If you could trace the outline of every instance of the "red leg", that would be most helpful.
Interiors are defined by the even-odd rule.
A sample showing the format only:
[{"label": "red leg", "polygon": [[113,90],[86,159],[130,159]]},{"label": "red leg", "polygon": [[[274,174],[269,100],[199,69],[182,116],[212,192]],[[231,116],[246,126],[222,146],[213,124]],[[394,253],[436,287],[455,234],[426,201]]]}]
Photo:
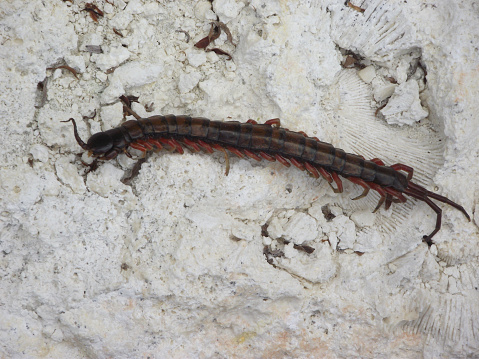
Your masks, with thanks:
[{"label": "red leg", "polygon": [[386,193],[387,193],[395,197],[402,203],[406,202],[407,200],[403,195],[402,193],[392,188],[389,187],[384,189]]},{"label": "red leg", "polygon": [[151,138],[147,141],[158,148],[158,150],[161,150],[163,147],[159,141],[155,139]]},{"label": "red leg", "polygon": [[277,160],[276,159],[275,157],[268,154],[262,151],[261,152],[260,150],[259,155],[262,157],[266,160],[273,162]]},{"label": "red leg", "polygon": [[279,163],[280,162],[283,165],[287,167],[290,167],[291,164],[289,163],[287,159],[278,154],[275,155],[276,161],[277,159]]},{"label": "red leg", "polygon": [[290,158],[291,163],[298,168],[303,171],[305,170],[305,168],[303,164],[294,158]]},{"label": "red leg", "polygon": [[261,157],[260,157],[255,153],[251,151],[245,149],[244,151],[243,149],[244,154],[253,159],[258,160],[256,161],[261,161]]},{"label": "red leg", "polygon": [[408,174],[407,179],[409,181],[412,179],[414,170],[412,167],[399,163],[398,163],[391,166],[394,170],[399,171],[401,170],[407,173]]},{"label": "red leg", "polygon": [[394,198],[393,195],[392,195],[388,193],[386,196],[386,198],[385,209],[388,210],[393,202],[395,203],[399,203],[403,202],[402,200],[398,198]]},{"label": "red leg", "polygon": [[146,141],[142,140],[138,140],[137,143],[142,146],[146,148],[148,150],[152,150],[153,148],[153,146],[149,143]]},{"label": "red leg", "polygon": [[374,158],[369,161],[373,162],[376,163],[376,164],[381,166],[385,166],[384,162],[380,159],[378,158]]},{"label": "red leg", "polygon": [[348,177],[347,179],[353,183],[359,185],[364,188],[364,190],[362,194],[354,198],[351,199],[353,200],[357,200],[367,196],[368,193],[370,189],[370,186],[363,180],[359,178],[353,177]]},{"label": "red leg", "polygon": [[205,149],[208,153],[212,153],[214,152],[211,146],[207,143],[201,140],[199,140],[197,141],[200,146]]},{"label": "red leg", "polygon": [[334,192],[337,193],[342,193],[343,191],[343,187],[341,179],[340,179],[338,174],[336,172],[332,172],[331,174],[333,179],[337,186],[337,188],[332,187]]},{"label": "red leg", "polygon": [[170,141],[174,146],[177,151],[181,154],[185,153],[184,152],[184,151],[180,143],[174,139],[170,139]]},{"label": "red leg", "polygon": [[308,162],[305,162],[304,165],[307,171],[315,178],[319,178],[320,175],[317,169],[312,165]]},{"label": "red leg", "polygon": [[392,199],[393,199],[392,195],[388,194],[386,196],[385,208],[387,211],[390,207],[392,203]]},{"label": "red leg", "polygon": [[245,123],[250,123],[255,125],[258,124],[257,121],[253,120],[254,119],[250,119]]},{"label": "red leg", "polygon": [[137,143],[130,143],[130,147],[134,148],[135,149],[139,150],[143,152],[145,152],[148,150],[145,147]]},{"label": "red leg", "polygon": [[201,150],[198,144],[198,143],[192,141],[186,138],[184,138],[183,141],[184,143],[192,148],[197,152],[199,152]]},{"label": "red leg", "polygon": [[266,121],[265,124],[268,125],[274,126],[279,128],[281,126],[280,121],[280,119],[278,118],[274,118],[276,119],[271,119]]},{"label": "red leg", "polygon": [[241,158],[244,158],[244,154],[238,149],[230,146],[227,146],[226,149],[236,155]]},{"label": "red leg", "polygon": [[176,140],[172,139],[166,139],[160,138],[159,141],[164,144],[168,145],[170,148],[169,150],[173,152],[174,151],[176,150],[177,151],[181,154],[185,153],[184,152],[183,148],[181,146]]},{"label": "red leg", "polygon": [[175,151],[175,146],[171,143],[170,143],[168,139],[163,138],[159,138],[161,139],[158,139],[160,143],[164,144],[162,145],[167,145],[168,147],[167,146],[168,151],[173,152]]},{"label": "red leg", "polygon": [[380,195],[381,196],[377,205],[373,212],[374,213],[380,209],[386,198],[386,193],[382,187],[372,182],[367,182],[367,183],[373,190],[377,191]]},{"label": "red leg", "polygon": [[333,178],[332,178],[331,174],[322,167],[317,167],[319,172],[324,179],[330,184],[333,182]]}]

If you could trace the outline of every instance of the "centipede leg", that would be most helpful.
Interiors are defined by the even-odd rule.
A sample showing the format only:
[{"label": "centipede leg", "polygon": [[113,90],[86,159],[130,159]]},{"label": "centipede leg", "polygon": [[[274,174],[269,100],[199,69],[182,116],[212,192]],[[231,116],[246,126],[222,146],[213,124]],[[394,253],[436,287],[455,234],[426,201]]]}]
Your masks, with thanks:
[{"label": "centipede leg", "polygon": [[[442,217],[442,210],[428,197],[432,192],[428,191],[424,188],[411,182],[409,186],[405,192],[406,194],[426,203],[436,212],[437,216],[435,229],[428,235],[423,235],[423,241],[427,243],[429,247],[433,244],[432,237],[439,231],[441,227]],[[462,206],[461,206],[449,200],[447,200],[453,203],[455,207],[463,212],[468,220],[470,220],[469,216]],[[445,203],[444,201],[445,197],[439,195],[441,202]]]},{"label": "centipede leg", "polygon": [[140,151],[145,152],[148,150],[143,146],[140,144],[133,142],[134,143],[130,143],[129,146]]},{"label": "centipede leg", "polygon": [[237,156],[241,158],[244,158],[244,154],[238,149],[231,146],[227,146],[226,149],[231,152],[235,154]]},{"label": "centipede leg", "polygon": [[253,152],[246,149],[243,150],[243,151],[245,155],[249,157],[258,161],[261,161],[261,157],[260,157]]},{"label": "centipede leg", "polygon": [[412,167],[399,163],[398,163],[391,166],[394,170],[399,171],[401,170],[407,173],[408,174],[407,179],[409,181],[412,179],[414,170]]},{"label": "centipede leg", "polygon": [[376,191],[380,194],[380,198],[377,205],[373,211],[373,213],[377,212],[383,204],[386,199],[387,194],[386,193],[384,189],[380,186],[372,182],[367,182],[367,183],[371,188],[372,189]]},{"label": "centipede leg", "polygon": [[272,162],[276,161],[276,158],[275,157],[268,154],[262,151],[260,151],[259,154],[261,157],[268,161]]},{"label": "centipede leg", "polygon": [[86,174],[93,172],[98,168],[98,164],[99,162],[98,158],[95,158],[92,163],[89,164],[80,159],[81,163],[85,166],[89,168],[88,169],[85,173]]},{"label": "centipede leg", "polygon": [[145,157],[139,159],[135,164],[128,175],[125,176],[120,180],[123,184],[128,185],[130,184],[135,177],[137,177],[140,171],[142,164],[147,161],[147,156],[143,156]]},{"label": "centipede leg", "polygon": [[167,139],[161,138],[160,137],[159,142],[163,144],[163,145],[167,145],[166,149],[170,152],[174,152],[175,151],[175,147],[170,143],[169,142]]},{"label": "centipede leg", "polygon": [[423,241],[427,243],[429,247],[433,245],[432,237],[439,231],[441,227],[442,215],[442,211],[440,207],[439,207],[427,197],[424,197],[423,201],[427,204],[436,212],[437,216],[435,230],[434,228],[433,232],[428,235],[424,235],[423,237]]},{"label": "centipede leg", "polygon": [[153,146],[149,143],[147,141],[141,140],[137,140],[137,143],[142,146],[148,150],[152,150],[153,148]]},{"label": "centipede leg", "polygon": [[320,175],[317,169],[312,165],[308,162],[305,162],[304,164],[307,171],[315,178],[319,178]]},{"label": "centipede leg", "polygon": [[183,154],[184,152],[184,151],[180,143],[174,139],[171,138],[171,139],[160,138],[159,141],[164,144],[166,144],[170,147],[170,151],[173,152],[176,150],[178,153]]},{"label": "centipede leg", "polygon": [[384,162],[380,159],[378,158],[374,158],[370,160],[370,161],[375,163],[380,166],[385,166]]},{"label": "centipede leg", "polygon": [[211,146],[207,143],[201,140],[199,140],[197,141],[200,146],[209,153],[213,153],[214,152]]},{"label": "centipede leg", "polygon": [[356,200],[366,197],[370,189],[370,186],[363,180],[359,178],[351,177],[346,178],[353,183],[359,185],[364,188],[364,191],[358,196],[354,198],[352,198],[352,200]]},{"label": "centipede leg", "polygon": [[386,196],[381,196],[376,207],[375,208],[372,213],[375,213],[380,209],[384,202],[386,198]]},{"label": "centipede leg", "polygon": [[291,165],[288,161],[287,159],[282,156],[278,154],[275,155],[276,160],[282,164],[283,165],[287,167],[290,167]]},{"label": "centipede leg", "polygon": [[171,139],[169,140],[177,151],[178,153],[183,154],[184,152],[184,151],[180,143],[174,139]]},{"label": "centipede leg", "polygon": [[187,146],[189,146],[195,150],[193,151],[199,152],[201,150],[198,143],[192,141],[186,138],[184,138],[183,141]]},{"label": "centipede leg", "polygon": [[[403,203],[407,201],[406,197],[400,192],[390,187],[388,187],[384,189],[386,193],[390,194],[391,196],[395,197],[400,201],[398,202]],[[392,200],[392,197],[391,198]]]},{"label": "centipede leg", "polygon": [[425,202],[427,204],[434,210],[437,215],[436,224],[435,229],[428,235],[424,235],[423,237],[423,241],[427,243],[429,247],[433,244],[432,237],[440,230],[442,221],[442,212],[441,208],[436,205],[432,200],[422,193],[413,190],[411,194],[414,197],[420,200]]},{"label": "centipede leg", "polygon": [[393,199],[392,195],[388,194],[386,195],[385,210],[388,210],[390,207],[392,203]]},{"label": "centipede leg", "polygon": [[281,127],[280,119],[279,118],[275,118],[273,119],[268,120],[264,123],[267,125],[274,126],[278,128]]},{"label": "centipede leg", "polygon": [[314,136],[314,137],[309,136],[308,134],[303,131],[299,131],[298,133],[299,133],[306,137],[307,138],[313,139],[314,140],[318,142],[321,142],[318,137]]},{"label": "centipede leg", "polygon": [[163,147],[160,142],[156,139],[151,138],[147,140],[149,141],[148,142],[157,147],[158,150],[162,150],[163,148]]},{"label": "centipede leg", "polygon": [[[386,201],[385,208],[387,211],[390,207],[392,202],[398,202],[402,203],[406,202],[406,198],[402,194],[402,193],[391,188],[386,188],[384,191],[388,193],[385,199]],[[397,171],[403,170],[408,174],[407,179],[408,181],[412,179],[413,175],[413,168],[409,166],[400,163],[396,163],[390,167]],[[370,160],[380,166],[385,166],[384,162],[378,158],[374,158]],[[397,201],[395,198],[393,197],[397,197]]]},{"label": "centipede leg", "polygon": [[342,193],[343,191],[343,187],[341,179],[340,180],[339,175],[335,172],[331,172],[332,177],[337,186],[337,188],[335,188],[330,184],[331,187],[335,193]]},{"label": "centipede leg", "polygon": [[291,159],[290,157],[290,162],[299,169],[303,171],[305,170],[305,168],[303,164],[304,163],[299,162],[299,161],[292,157]]},{"label": "centipede leg", "polygon": [[330,173],[322,167],[320,167],[318,166],[317,168],[322,177],[330,184],[332,184],[333,180],[331,173]]}]

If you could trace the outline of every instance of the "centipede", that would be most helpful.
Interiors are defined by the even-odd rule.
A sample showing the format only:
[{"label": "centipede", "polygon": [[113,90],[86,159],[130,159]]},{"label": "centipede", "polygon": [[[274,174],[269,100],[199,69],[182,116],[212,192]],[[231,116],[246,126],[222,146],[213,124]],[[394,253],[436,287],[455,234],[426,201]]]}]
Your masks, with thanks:
[{"label": "centipede", "polygon": [[272,162],[277,161],[288,168],[292,165],[316,178],[324,178],[335,193],[343,193],[343,184],[340,176],[363,188],[363,192],[351,200],[357,200],[367,196],[370,190],[376,191],[380,196],[379,201],[373,212],[377,211],[384,205],[387,211],[393,203],[405,203],[408,196],[426,203],[436,214],[436,222],[434,230],[428,235],[423,235],[423,241],[430,246],[434,243],[432,239],[441,228],[442,210],[432,199],[449,205],[462,212],[469,222],[470,217],[464,208],[446,197],[430,191],[412,181],[414,171],[412,167],[399,163],[388,166],[378,158],[367,160],[362,156],[346,152],[301,131],[295,132],[281,126],[280,119],[276,118],[260,124],[251,119],[245,122],[231,121],[218,121],[184,115],[159,115],[142,118],[128,106],[124,106],[124,110],[136,119],[126,121],[118,127],[93,134],[86,143],[80,138],[75,120],[71,118],[65,122],[72,122],[76,143],[97,160],[109,161],[123,153],[130,157],[129,147],[144,152],[165,149],[183,154],[185,147],[194,152],[212,153],[217,150],[224,153],[226,168],[225,175],[228,175],[230,167],[229,152],[241,158],[248,158],[258,161],[264,160]]}]

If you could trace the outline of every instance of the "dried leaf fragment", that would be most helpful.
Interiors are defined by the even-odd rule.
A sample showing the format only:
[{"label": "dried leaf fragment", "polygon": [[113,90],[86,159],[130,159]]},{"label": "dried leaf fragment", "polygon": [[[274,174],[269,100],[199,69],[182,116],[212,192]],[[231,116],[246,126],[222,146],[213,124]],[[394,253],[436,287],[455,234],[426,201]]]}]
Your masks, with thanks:
[{"label": "dried leaf fragment", "polygon": [[98,8],[95,4],[90,3],[86,3],[84,8],[83,11],[88,11],[92,19],[96,22],[98,22],[98,16],[99,16],[103,17],[104,15],[103,11]]},{"label": "dried leaf fragment", "polygon": [[115,28],[113,28],[114,33],[119,36],[123,38],[124,37],[120,31]]},{"label": "dried leaf fragment", "polygon": [[349,1],[347,1],[346,4],[348,6],[354,10],[362,13],[366,10],[362,8],[353,4]]},{"label": "dried leaf fragment", "polygon": [[40,81],[37,85],[37,88],[40,92],[40,94],[37,105],[35,105],[36,108],[40,108],[43,107],[47,99],[47,88],[48,78],[45,78],[41,83]]},{"label": "dried leaf fragment", "polygon": [[186,37],[186,43],[189,43],[191,37],[190,36],[188,32],[183,30],[176,30],[176,32],[180,33],[184,33]]},{"label": "dried leaf fragment", "polygon": [[222,22],[218,21],[214,21],[213,24],[214,24],[226,33],[227,37],[227,39],[233,46],[237,46],[236,45],[233,41],[233,39],[231,33],[228,28],[227,25]]},{"label": "dried leaf fragment", "polygon": [[215,40],[220,36],[221,32],[221,28],[217,26],[213,23],[211,23],[211,27],[208,36],[204,38],[197,42],[194,46],[198,48],[206,48],[211,42]]},{"label": "dried leaf fragment", "polygon": [[95,118],[96,114],[96,109],[94,109],[93,113],[89,116],[82,116],[83,118],[83,120],[87,120]]},{"label": "dried leaf fragment", "polygon": [[131,109],[132,103],[134,102],[139,103],[138,98],[139,100],[139,97],[130,95],[129,96],[121,95],[119,99],[122,101],[123,105],[123,110],[124,118],[126,118],[126,115],[130,113],[129,112],[127,109]]},{"label": "dried leaf fragment", "polygon": [[103,53],[102,49],[101,48],[99,45],[86,45],[86,49],[88,52],[98,54]]},{"label": "dried leaf fragment", "polygon": [[353,56],[349,55],[348,55],[344,61],[342,65],[345,68],[350,68],[354,67],[354,66],[357,61]]},{"label": "dried leaf fragment", "polygon": [[204,51],[209,52],[211,51],[214,52],[219,55],[224,55],[228,56],[227,60],[231,60],[232,58],[232,56],[228,53],[218,48],[215,48],[211,49],[207,49]]},{"label": "dried leaf fragment", "polygon": [[133,180],[133,179],[137,177],[141,169],[142,164],[146,162],[148,157],[144,156],[146,157],[141,158],[136,162],[131,171],[128,175],[124,176],[120,181],[124,184],[126,185],[130,185]]},{"label": "dried leaf fragment", "polygon": [[77,71],[71,67],[66,65],[62,65],[60,66],[49,68],[46,69],[48,70],[65,69],[69,71],[74,75],[77,80],[79,80],[78,76],[77,75]]}]

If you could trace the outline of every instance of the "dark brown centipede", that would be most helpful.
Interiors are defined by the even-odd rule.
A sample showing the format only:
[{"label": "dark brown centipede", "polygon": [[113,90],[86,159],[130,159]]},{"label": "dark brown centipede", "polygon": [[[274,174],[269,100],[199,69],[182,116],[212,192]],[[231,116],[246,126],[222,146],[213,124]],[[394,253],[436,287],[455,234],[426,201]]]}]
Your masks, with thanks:
[{"label": "dark brown centipede", "polygon": [[[406,203],[406,195],[424,202],[436,212],[437,216],[435,229],[428,235],[423,236],[425,242],[432,246],[432,238],[441,228],[442,210],[430,198],[448,204],[461,211],[470,222],[470,217],[462,206],[411,181],[413,174],[413,168],[399,163],[387,167],[380,159],[365,160],[362,156],[348,153],[316,138],[307,136],[304,132],[296,132],[280,127],[280,119],[272,119],[261,125],[252,120],[243,123],[234,121],[222,122],[197,117],[168,115],[142,118],[125,105],[125,110],[137,119],[124,122],[120,127],[93,134],[85,144],[79,136],[75,120],[71,118],[67,122],[72,121],[74,128],[74,136],[79,145],[96,158],[102,160],[112,160],[121,153],[130,154],[126,151],[129,147],[145,152],[156,148],[160,150],[164,147],[183,154],[183,145],[196,152],[203,150],[209,153],[218,150],[224,153],[226,161],[226,176],[229,171],[228,151],[242,158],[247,157],[257,160],[277,161],[288,167],[292,164],[302,170],[306,170],[316,178],[323,177],[331,186],[336,193],[344,191],[339,175],[362,187],[364,191],[356,199],[364,198],[371,188],[379,193],[380,199],[374,213],[384,204],[387,210],[393,202]],[[337,187],[332,186],[333,181]]]}]

